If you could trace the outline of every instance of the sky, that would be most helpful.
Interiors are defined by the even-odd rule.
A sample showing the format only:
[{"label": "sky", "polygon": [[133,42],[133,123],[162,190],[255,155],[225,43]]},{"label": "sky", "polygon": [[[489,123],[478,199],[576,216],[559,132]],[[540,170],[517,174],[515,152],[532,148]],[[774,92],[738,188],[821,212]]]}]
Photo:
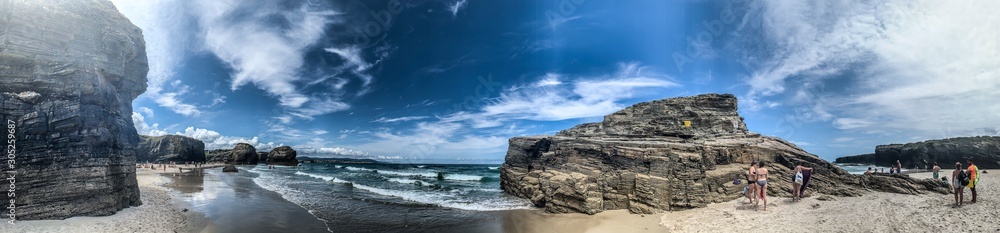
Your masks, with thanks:
[{"label": "sky", "polygon": [[203,140],[209,149],[228,148],[243,141],[265,151],[282,144],[294,147],[301,155],[362,158],[411,163],[502,163],[509,137],[552,134],[581,123],[600,121],[603,116],[639,102],[709,93],[730,93],[739,97],[739,111],[751,131],[783,138],[824,159],[873,152],[876,145],[963,136],[1000,135],[1000,27],[999,1],[762,1],[456,0],[370,0],[249,1],[111,0],[122,13],[143,30],[149,64],[149,88],[133,102],[133,120],[140,135],[179,134]]}]

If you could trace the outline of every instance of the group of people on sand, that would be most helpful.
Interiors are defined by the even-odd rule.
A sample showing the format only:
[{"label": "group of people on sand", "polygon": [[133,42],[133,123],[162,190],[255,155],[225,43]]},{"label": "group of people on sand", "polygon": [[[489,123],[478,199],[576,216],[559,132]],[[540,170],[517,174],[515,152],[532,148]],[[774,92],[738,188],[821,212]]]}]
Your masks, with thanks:
[{"label": "group of people on sand", "polygon": [[[755,210],[760,210],[760,200],[764,202],[763,210],[766,211],[767,203],[767,197],[768,179],[770,174],[765,162],[761,161],[753,161],[745,174],[749,185],[745,189],[745,193],[750,202],[754,204]],[[794,176],[792,179],[792,195],[793,201],[800,200],[802,195],[807,187],[812,174],[813,168],[802,166],[802,164],[797,164],[794,170]]]},{"label": "group of people on sand", "polygon": [[[963,165],[959,162],[956,162],[955,166],[955,170],[953,170],[950,184],[954,189],[955,206],[957,207],[964,204],[964,190],[967,186],[970,189],[972,196],[970,203],[977,203],[977,194],[976,187],[979,181],[980,174],[979,173],[979,169],[973,162],[972,157],[967,160],[968,167],[964,170],[962,169]],[[936,178],[940,169],[935,162],[935,168],[932,175]]]},{"label": "group of people on sand", "polygon": [[[888,173],[891,174],[902,174],[902,166],[899,160],[896,160],[897,164],[895,165],[890,165],[890,169]],[[868,167],[868,169],[864,174],[885,173],[885,168],[881,168],[881,172],[879,168],[876,168]]]}]

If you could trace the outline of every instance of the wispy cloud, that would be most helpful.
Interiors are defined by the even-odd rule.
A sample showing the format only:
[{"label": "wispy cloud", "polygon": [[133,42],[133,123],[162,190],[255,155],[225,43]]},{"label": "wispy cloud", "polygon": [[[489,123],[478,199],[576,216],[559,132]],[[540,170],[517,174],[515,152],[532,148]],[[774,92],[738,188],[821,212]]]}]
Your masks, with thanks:
[{"label": "wispy cloud", "polygon": [[391,118],[381,117],[379,118],[372,121],[372,122],[385,123],[400,122],[409,121],[420,120],[428,118],[427,116],[409,116],[405,117]]},{"label": "wispy cloud", "polygon": [[490,100],[476,112],[460,112],[443,117],[442,120],[451,122],[464,121],[470,122],[477,127],[491,127],[498,126],[500,122],[512,120],[556,121],[561,120],[603,116],[624,108],[625,104],[620,101],[635,97],[640,94],[642,90],[659,89],[680,86],[669,80],[667,76],[646,70],[647,68],[634,63],[622,64],[617,73],[595,77],[580,77],[567,84],[559,80],[565,75],[553,74],[547,74],[538,81],[530,85],[513,87],[501,93],[499,97]]},{"label": "wispy cloud", "polygon": [[[776,97],[815,99],[808,104],[823,106],[817,108],[809,107],[820,119],[831,120],[835,128],[865,132],[902,132],[933,137],[977,135],[1000,126],[995,119],[1000,118],[1000,106],[994,103],[1000,96],[1000,58],[1000,30],[1000,20],[996,20],[992,9],[1000,9],[1000,2],[990,1],[943,2],[935,1],[834,1],[808,2],[764,1],[755,3],[756,17],[747,17],[749,21],[761,23],[763,47],[772,51],[763,61],[753,63],[760,66],[746,82],[750,87],[750,102]],[[796,92],[832,84],[849,87],[846,92],[834,91],[805,92],[804,96]]]},{"label": "wispy cloud", "polygon": [[[185,136],[197,139],[205,143],[206,149],[226,149],[231,148],[238,143],[247,143],[255,146],[259,150],[267,150],[282,145],[271,142],[266,143],[259,141],[258,137],[247,138],[243,137],[225,136],[216,131],[202,128],[188,127],[181,131],[177,131],[172,134]],[[160,136],[170,134],[164,129],[160,129],[158,124],[149,125],[145,122],[145,118],[140,112],[133,112],[132,117],[133,123],[139,135]]]},{"label": "wispy cloud", "polygon": [[457,17],[458,12],[467,5],[467,0],[458,0],[448,6],[448,10],[452,13],[453,17]]}]

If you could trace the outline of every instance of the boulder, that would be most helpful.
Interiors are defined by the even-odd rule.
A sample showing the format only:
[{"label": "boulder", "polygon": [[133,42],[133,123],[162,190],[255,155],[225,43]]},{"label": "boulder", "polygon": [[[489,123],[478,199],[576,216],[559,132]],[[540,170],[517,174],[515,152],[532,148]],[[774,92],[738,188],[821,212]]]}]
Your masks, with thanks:
[{"label": "boulder", "polygon": [[835,159],[837,163],[854,163],[875,164],[881,166],[895,166],[898,159],[904,168],[919,168],[932,167],[934,162],[944,168],[952,168],[955,162],[960,162],[966,166],[966,159],[971,157],[978,168],[995,169],[1000,168],[1000,136],[979,136],[977,137],[964,137],[934,140],[902,144],[878,145],[875,149],[875,153],[843,157]]},{"label": "boulder", "polygon": [[228,172],[226,173],[233,172],[238,172],[238,169],[233,165],[227,165],[223,167],[223,172]]},{"label": "boulder", "polygon": [[[743,175],[750,161],[764,161],[771,174],[768,183],[769,196],[790,196],[793,168],[799,164],[815,169],[807,193],[817,192],[835,196],[859,196],[870,190],[883,190],[873,185],[865,186],[861,177],[850,174],[836,166],[782,139],[751,133],[737,112],[737,98],[728,94],[706,94],[690,97],[674,98],[636,104],[605,117],[602,122],[584,124],[559,132],[554,136],[511,137],[504,164],[500,167],[501,187],[506,193],[526,199],[549,212],[562,213],[575,212],[593,214],[606,210],[627,209],[632,213],[650,214],[659,212],[703,207],[708,204],[732,200],[740,196],[743,186],[731,184],[734,179],[745,180]],[[893,180],[892,184],[918,186],[915,181],[901,177],[886,177]],[[885,189],[905,193],[937,192],[937,189]]]},{"label": "boulder", "polygon": [[281,146],[271,150],[268,156],[267,163],[269,164],[278,165],[295,166],[300,162],[296,158],[297,154],[295,150],[288,146]]},{"label": "boulder", "polygon": [[207,153],[215,156],[209,162],[214,162],[234,164],[257,164],[259,156],[255,149],[252,145],[245,143],[237,143],[232,150],[225,150],[219,149],[210,151]]},{"label": "boulder", "polygon": [[137,159],[139,163],[152,162],[160,163],[165,162],[176,162],[180,163],[189,162],[205,162],[205,156],[204,143],[199,140],[185,136],[175,135],[152,136],[140,135],[141,140],[138,145],[137,154]]},{"label": "boulder", "polygon": [[139,138],[132,121],[132,101],[146,90],[148,68],[142,31],[117,11],[111,2],[104,0],[82,0],[76,1],[38,0],[34,1],[0,1],[0,8],[4,13],[0,20],[0,103],[0,111],[6,139],[8,130],[13,131],[16,141],[9,146],[16,147],[14,169],[4,166],[3,171],[16,175],[16,209],[10,209],[8,204],[0,205],[0,213],[16,212],[17,220],[61,219],[77,216],[96,216],[111,215],[124,208],[141,205],[135,172],[136,148]]}]

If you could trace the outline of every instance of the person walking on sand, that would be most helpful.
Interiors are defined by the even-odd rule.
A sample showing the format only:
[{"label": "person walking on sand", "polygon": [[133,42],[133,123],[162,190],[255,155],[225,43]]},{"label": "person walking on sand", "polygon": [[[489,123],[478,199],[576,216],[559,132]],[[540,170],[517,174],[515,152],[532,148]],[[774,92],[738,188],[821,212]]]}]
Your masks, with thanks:
[{"label": "person walking on sand", "polygon": [[933,163],[932,174],[934,179],[939,179],[939,172],[941,169],[936,162]]},{"label": "person walking on sand", "polygon": [[757,161],[752,161],[749,169],[746,174],[747,174],[748,188],[747,196],[750,203],[754,203],[757,192],[756,180],[757,180]]},{"label": "person walking on sand", "polygon": [[952,178],[952,186],[954,189],[954,193],[956,206],[961,206],[964,201],[964,187],[961,183],[960,174],[963,173],[962,166],[960,162],[956,162],[955,167],[957,168],[953,171]]},{"label": "person walking on sand", "polygon": [[972,158],[968,158],[966,162],[970,165],[967,169],[967,173],[968,172],[970,177],[970,181],[968,186],[970,189],[972,194],[972,198],[970,202],[971,203],[976,203],[977,201],[977,195],[976,186],[978,183],[979,174],[978,173],[979,170],[977,166],[973,163]]},{"label": "person walking on sand", "polygon": [[767,203],[766,193],[767,187],[767,179],[769,174],[765,162],[761,161],[762,162],[758,162],[758,168],[756,169],[757,175],[756,177],[757,179],[756,183],[758,187],[757,188],[759,191],[759,197],[755,203],[755,209],[759,208],[759,204],[760,200],[764,200],[764,206],[763,210],[766,211]]}]

